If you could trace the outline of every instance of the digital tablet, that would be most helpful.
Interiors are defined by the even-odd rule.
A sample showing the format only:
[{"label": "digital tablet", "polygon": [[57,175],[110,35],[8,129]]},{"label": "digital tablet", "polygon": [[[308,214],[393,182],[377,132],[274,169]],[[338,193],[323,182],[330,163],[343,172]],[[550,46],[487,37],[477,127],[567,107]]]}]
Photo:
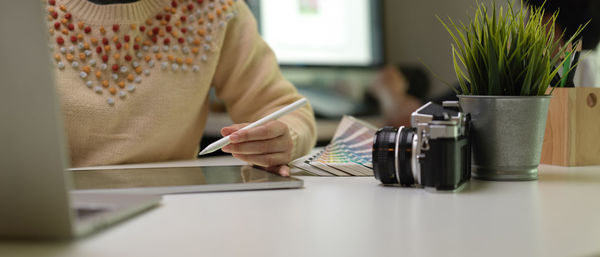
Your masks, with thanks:
[{"label": "digital tablet", "polygon": [[303,187],[303,181],[293,177],[284,177],[259,169],[249,166],[204,166],[200,167],[167,167],[145,168],[112,169],[100,170],[77,170],[71,171],[75,191],[122,192],[161,194],[191,193],[204,192],[250,190],[298,188]]}]

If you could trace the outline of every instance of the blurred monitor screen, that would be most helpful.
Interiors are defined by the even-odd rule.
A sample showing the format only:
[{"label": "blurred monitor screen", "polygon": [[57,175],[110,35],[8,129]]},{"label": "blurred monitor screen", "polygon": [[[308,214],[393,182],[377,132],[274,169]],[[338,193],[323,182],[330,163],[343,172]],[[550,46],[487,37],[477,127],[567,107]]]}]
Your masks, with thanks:
[{"label": "blurred monitor screen", "polygon": [[374,0],[247,0],[249,5],[256,17],[261,35],[274,51],[281,65],[305,66],[376,66],[382,63],[381,12],[380,1]]}]

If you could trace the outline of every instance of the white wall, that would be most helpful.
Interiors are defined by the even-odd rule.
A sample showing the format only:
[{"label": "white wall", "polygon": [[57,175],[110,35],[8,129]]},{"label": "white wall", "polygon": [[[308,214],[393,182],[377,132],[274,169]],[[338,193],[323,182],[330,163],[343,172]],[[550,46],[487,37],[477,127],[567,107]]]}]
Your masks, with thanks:
[{"label": "white wall", "polygon": [[[433,71],[445,80],[453,83],[457,80],[452,66],[451,47],[451,38],[439,21],[435,18],[436,14],[445,20],[449,16],[454,20],[461,20],[466,21],[468,16],[474,14],[475,0],[384,0],[385,30],[387,59],[390,64],[420,64],[418,58],[431,67]],[[431,96],[443,93],[448,87],[430,75],[432,84]],[[478,0],[489,5],[493,0]],[[497,0],[498,3],[503,3],[503,0]]]}]

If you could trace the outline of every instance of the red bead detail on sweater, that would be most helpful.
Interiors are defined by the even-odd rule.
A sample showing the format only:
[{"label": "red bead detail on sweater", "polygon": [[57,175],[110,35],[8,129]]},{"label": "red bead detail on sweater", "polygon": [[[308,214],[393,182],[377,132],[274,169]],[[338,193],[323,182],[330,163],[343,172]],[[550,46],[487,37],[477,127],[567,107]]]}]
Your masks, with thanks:
[{"label": "red bead detail on sweater", "polygon": [[[204,14],[203,0],[172,0],[164,6],[164,11],[155,14],[145,21],[135,24],[127,24],[125,31],[120,29],[120,24],[98,26],[98,31],[92,31],[91,26],[83,22],[77,12],[74,16],[63,4],[59,7],[49,7],[63,3],[55,0],[45,0],[48,4],[48,25],[50,32],[61,31],[60,35],[55,35],[56,44],[62,52],[55,54],[55,59],[59,61],[63,54],[68,61],[85,61],[90,57],[90,65],[79,68],[88,74],[94,74],[101,84],[102,88],[98,87],[94,88],[95,93],[102,95],[101,90],[116,94],[118,87],[125,89],[125,81],[140,83],[141,79],[136,74],[150,75],[150,68],[154,68],[154,62],[164,60],[166,55],[169,62],[173,62],[181,66],[173,66],[175,70],[187,71],[193,65],[192,71],[196,73],[200,70],[194,59],[200,59],[199,51],[203,41],[196,36],[196,30],[201,37],[205,36],[204,19],[200,19],[196,22],[195,10],[200,14]],[[222,8],[211,5],[212,12],[206,14],[211,23],[222,18],[219,14],[227,11],[227,5],[232,5],[232,0],[220,0]],[[107,67],[112,76],[122,71],[128,73],[113,84],[104,78]],[[125,101],[124,95],[136,89],[128,86],[127,90],[119,91],[119,97]],[[108,104],[114,105],[115,99],[109,94]],[[135,68],[130,73],[127,68],[134,63]],[[95,66],[95,60],[101,60],[101,66]],[[70,46],[70,52],[65,52],[64,45]],[[155,54],[146,54],[150,47]],[[202,54],[202,61],[206,62],[207,56]],[[188,52],[196,54],[193,56],[186,56]],[[209,0],[210,4],[220,1]],[[90,86],[90,81],[86,81],[86,85]],[[92,36],[92,32],[100,35]],[[110,28],[113,32],[106,33]],[[91,54],[89,50],[97,52]],[[170,23],[172,18],[175,23]],[[172,42],[173,46],[169,47]]]},{"label": "red bead detail on sweater", "polygon": [[[80,15],[72,15],[60,1],[54,0],[43,0],[48,2],[48,25],[50,33],[61,32],[55,36],[56,44],[62,52],[55,54],[54,60],[60,61],[63,56],[70,62],[77,61],[86,62],[89,56],[90,65],[79,68],[73,65],[74,70],[80,69],[87,74],[94,74],[102,87],[94,87],[94,92],[104,97],[108,96],[108,105],[114,105],[117,98],[112,98],[118,91],[120,99],[125,100],[125,95],[135,90],[133,83],[124,90],[126,81],[140,83],[142,78],[139,74],[150,75],[150,68],[154,67],[156,61],[162,61],[166,59],[181,66],[173,65],[173,69],[184,72],[193,65],[192,71],[197,73],[201,70],[195,59],[207,60],[207,55],[199,55],[201,39],[207,33],[212,34],[213,31],[205,32],[204,19],[200,18],[196,21],[195,11],[204,16],[204,0],[170,0],[164,7],[164,11],[155,14],[145,21],[135,24],[127,24],[124,30],[120,30],[120,24],[98,26],[98,31],[92,31],[92,25],[88,25],[79,19]],[[227,11],[228,5],[233,5],[231,0],[223,1],[209,0],[211,12],[205,14],[210,22],[220,21],[223,17],[222,13]],[[119,75],[118,81],[111,82],[105,77],[109,71],[113,77],[117,77],[116,73],[125,72]],[[221,2],[220,7],[212,6],[214,2]],[[68,43],[71,52],[65,52],[65,47]],[[94,85],[89,81],[85,81],[87,86]],[[145,53],[151,48],[154,54]],[[99,60],[100,66],[95,65],[95,60]],[[127,71],[134,63],[132,72]],[[59,69],[64,69],[64,65],[60,64]],[[103,90],[111,94],[102,94]],[[62,5],[59,7],[50,7],[54,5]],[[195,34],[197,30],[200,38]],[[99,34],[93,36],[91,32]],[[89,53],[95,49],[96,53]],[[188,52],[195,55],[188,55]],[[173,46],[169,47],[172,42]]]}]

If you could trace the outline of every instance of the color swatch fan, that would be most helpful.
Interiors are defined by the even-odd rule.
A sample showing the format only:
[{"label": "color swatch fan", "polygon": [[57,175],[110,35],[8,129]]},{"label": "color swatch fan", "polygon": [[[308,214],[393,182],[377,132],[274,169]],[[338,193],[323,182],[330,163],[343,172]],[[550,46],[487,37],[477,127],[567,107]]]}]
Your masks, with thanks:
[{"label": "color swatch fan", "polygon": [[315,175],[326,176],[372,176],[372,147],[374,135],[377,129],[373,126],[367,123],[350,116],[344,116],[341,121],[331,142],[321,151],[315,154],[306,156],[293,161],[291,165],[298,168]]}]

